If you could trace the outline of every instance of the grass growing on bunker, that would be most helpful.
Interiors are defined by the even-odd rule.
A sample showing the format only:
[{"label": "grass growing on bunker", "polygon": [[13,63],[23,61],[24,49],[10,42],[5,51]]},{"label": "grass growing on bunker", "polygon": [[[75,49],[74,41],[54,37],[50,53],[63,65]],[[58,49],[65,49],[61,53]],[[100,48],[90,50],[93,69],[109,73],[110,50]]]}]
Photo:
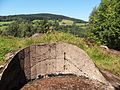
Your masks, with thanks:
[{"label": "grass growing on bunker", "polygon": [[120,56],[118,56],[108,53],[104,53],[104,50],[100,48],[96,45],[92,47],[88,47],[86,43],[83,38],[76,37],[68,33],[59,32],[56,32],[52,33],[47,33],[40,36],[27,38],[22,38],[8,37],[4,37],[0,36],[0,63],[3,63],[5,58],[5,54],[9,52],[17,51],[18,50],[28,46],[31,45],[43,43],[61,42],[64,42],[72,44],[77,46],[81,48],[87,52],[90,57],[95,63],[99,68],[105,69],[109,70],[120,77]]},{"label": "grass growing on bunker", "polygon": [[4,60],[4,55],[9,52],[11,52],[15,50],[19,49],[20,43],[19,41],[22,40],[20,38],[10,37],[4,37],[0,36],[0,61]]}]

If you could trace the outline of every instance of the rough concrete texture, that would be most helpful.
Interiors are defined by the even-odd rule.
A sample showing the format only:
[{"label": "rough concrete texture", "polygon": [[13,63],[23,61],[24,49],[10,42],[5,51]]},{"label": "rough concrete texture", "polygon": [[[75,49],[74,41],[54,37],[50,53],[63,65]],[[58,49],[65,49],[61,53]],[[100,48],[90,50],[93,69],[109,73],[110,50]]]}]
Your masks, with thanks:
[{"label": "rough concrete texture", "polygon": [[95,66],[86,53],[81,49],[73,45],[65,43],[50,43],[52,44],[35,45],[28,47],[18,52],[11,60],[7,67],[4,71],[0,82],[0,90],[15,90],[19,89],[30,80],[38,79],[39,77],[43,75],[44,76],[50,74],[74,74],[78,76],[83,76],[88,78],[92,80],[96,80],[103,83],[107,85],[110,85]]}]

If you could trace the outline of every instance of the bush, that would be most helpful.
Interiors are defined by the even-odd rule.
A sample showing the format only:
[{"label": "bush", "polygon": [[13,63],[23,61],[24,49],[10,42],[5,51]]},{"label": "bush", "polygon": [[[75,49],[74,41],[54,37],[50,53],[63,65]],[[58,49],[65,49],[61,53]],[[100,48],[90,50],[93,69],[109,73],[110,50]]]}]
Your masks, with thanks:
[{"label": "bush", "polygon": [[90,36],[91,38],[97,40],[95,41],[100,41],[101,43],[106,45],[110,48],[111,48],[115,49],[120,50],[120,42],[119,44],[120,40],[120,0],[102,0],[98,8],[94,8],[89,20],[89,24]]}]

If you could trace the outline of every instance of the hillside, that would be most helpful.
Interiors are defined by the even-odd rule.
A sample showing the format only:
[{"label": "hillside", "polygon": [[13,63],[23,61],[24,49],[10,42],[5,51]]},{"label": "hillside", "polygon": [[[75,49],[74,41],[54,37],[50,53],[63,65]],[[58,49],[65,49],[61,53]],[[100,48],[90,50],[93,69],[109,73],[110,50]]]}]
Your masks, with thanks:
[{"label": "hillside", "polygon": [[43,13],[39,14],[28,14],[14,15],[4,16],[0,16],[0,21],[10,21],[22,19],[31,21],[36,20],[63,20],[64,19],[73,21],[77,23],[85,23],[87,22],[79,19],[77,19],[73,18],[61,15],[52,14],[46,13]]},{"label": "hillside", "polygon": [[0,35],[6,36],[23,37],[29,37],[36,33],[47,33],[53,31],[60,31],[70,33],[80,37],[86,37],[86,30],[87,22],[84,21],[79,19],[71,18],[66,16],[51,14],[47,14],[43,13],[45,14],[32,14],[20,15],[4,16],[0,16]]}]

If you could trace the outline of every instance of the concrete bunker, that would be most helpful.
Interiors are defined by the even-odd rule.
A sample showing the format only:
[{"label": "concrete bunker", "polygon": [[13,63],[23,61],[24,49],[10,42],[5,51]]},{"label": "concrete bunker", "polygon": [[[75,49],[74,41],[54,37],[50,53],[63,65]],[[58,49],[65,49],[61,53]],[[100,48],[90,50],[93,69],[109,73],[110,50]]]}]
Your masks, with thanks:
[{"label": "concrete bunker", "polygon": [[62,74],[60,75],[67,74],[73,74],[79,76],[84,76],[90,79],[96,80],[105,84],[109,84],[108,83],[106,80],[95,66],[91,59],[88,56],[83,50],[71,44],[63,43],[52,43],[48,44],[34,45],[28,47],[21,50],[11,59],[3,73],[0,82],[0,90],[18,90],[23,87],[26,83],[32,80],[39,78],[40,76],[49,75],[55,75]]}]

